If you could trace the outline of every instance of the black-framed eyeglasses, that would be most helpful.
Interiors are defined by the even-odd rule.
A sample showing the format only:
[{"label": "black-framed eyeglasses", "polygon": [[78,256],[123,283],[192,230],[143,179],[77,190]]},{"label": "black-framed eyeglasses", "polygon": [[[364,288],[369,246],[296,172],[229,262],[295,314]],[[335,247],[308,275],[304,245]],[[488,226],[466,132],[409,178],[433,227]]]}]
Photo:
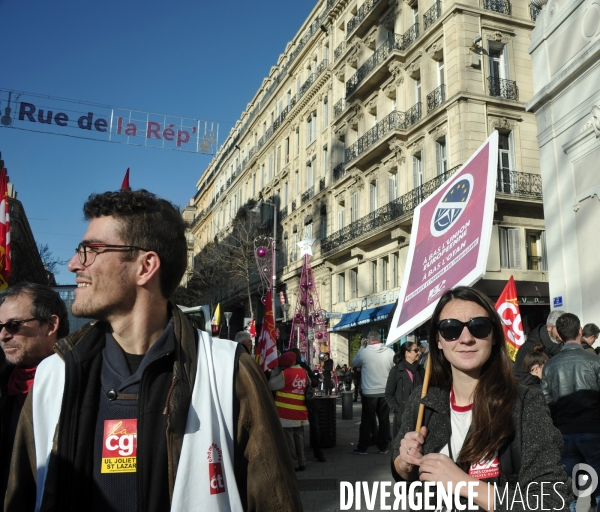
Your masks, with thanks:
[{"label": "black-framed eyeglasses", "polygon": [[493,326],[492,320],[488,317],[475,317],[467,322],[463,322],[457,319],[447,319],[437,322],[437,327],[440,334],[446,341],[454,341],[458,339],[463,331],[465,326],[475,338],[485,338],[492,332]]},{"label": "black-framed eyeglasses", "polygon": [[419,353],[421,351],[418,349],[409,349],[411,350],[407,350],[407,352]]},{"label": "black-framed eyeglasses", "polygon": [[104,243],[81,242],[76,248],[76,252],[82,265],[87,266],[91,265],[94,261],[96,255],[109,250],[132,251],[132,250],[149,251],[149,250],[137,246],[127,245],[104,244]]},{"label": "black-framed eyeglasses", "polygon": [[17,334],[20,330],[21,326],[25,323],[38,319],[34,318],[29,318],[31,319],[17,320],[11,320],[5,323],[0,323],[0,333],[2,329],[6,329],[7,332],[11,334]]}]

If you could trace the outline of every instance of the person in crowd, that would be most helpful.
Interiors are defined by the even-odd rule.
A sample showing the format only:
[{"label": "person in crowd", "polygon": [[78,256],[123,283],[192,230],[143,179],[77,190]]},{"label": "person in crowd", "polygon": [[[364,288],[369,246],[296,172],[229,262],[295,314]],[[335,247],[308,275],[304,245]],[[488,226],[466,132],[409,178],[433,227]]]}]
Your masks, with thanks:
[{"label": "person in crowd", "polygon": [[353,381],[351,368],[346,365],[345,365],[343,366],[344,372],[343,381],[344,383],[345,391],[351,391],[352,385],[352,379]]},{"label": "person in crowd", "polygon": [[593,346],[597,340],[600,333],[600,329],[596,324],[592,323],[588,323],[583,327],[582,332],[582,347],[587,351],[595,354],[596,352]]},{"label": "person in crowd", "polygon": [[405,342],[400,348],[399,352],[394,355],[394,365],[389,374],[385,390],[385,397],[390,409],[394,413],[393,428],[393,438],[395,438],[399,432],[402,415],[409,397],[415,387],[422,385],[424,374],[424,368],[418,364],[418,360],[420,353],[419,348],[415,342]]},{"label": "person in crowd", "polygon": [[[541,389],[549,406],[555,426],[560,430],[563,440],[562,461],[568,474],[572,472],[576,464],[584,463],[589,465],[600,475],[600,359],[597,355],[586,352],[581,345],[582,331],[579,319],[576,315],[567,312],[557,320],[557,331],[564,344],[562,351],[545,364],[542,374]],[[597,506],[600,506],[600,488],[593,492]],[[576,502],[571,503],[571,510],[576,511]]]},{"label": "person in crowd", "polygon": [[236,334],[235,338],[235,342],[241,344],[246,350],[249,355],[252,355],[252,337],[248,331],[241,331]]},{"label": "person in crowd", "polygon": [[6,511],[73,510],[132,512],[186,511],[197,508],[199,502],[207,510],[302,510],[292,463],[270,391],[258,366],[239,344],[225,339],[214,344],[209,334],[196,330],[170,299],[187,268],[185,224],[176,206],[144,190],[124,190],[91,195],[82,210],[90,224],[68,267],[76,276],[77,286],[72,310],[74,315],[97,320],[56,343],[55,354],[39,364],[33,387],[23,409],[17,431],[6,498]]},{"label": "person in crowd", "polygon": [[[494,510],[494,485],[508,497],[503,506],[496,505],[496,510],[510,510],[515,499],[522,500],[519,510],[526,509],[523,500],[527,499],[527,510],[563,510],[572,498],[571,484],[560,461],[561,436],[553,425],[542,394],[523,385],[517,385],[507,351],[501,321],[491,301],[478,290],[468,287],[457,287],[444,293],[433,312],[429,334],[431,378],[427,395],[420,400],[420,388],[415,389],[406,406],[400,432],[393,444],[392,473],[396,480],[431,482],[441,483],[448,492],[460,494],[465,506],[469,485],[476,494],[470,495],[474,503],[485,510]],[[425,405],[423,427],[415,431],[420,402]],[[430,503],[437,503],[436,486]],[[543,493],[543,504],[539,504]]]},{"label": "person in crowd", "polygon": [[549,357],[544,350],[544,345],[537,343],[532,350],[524,359],[524,370],[527,374],[521,378],[521,383],[527,386],[540,388],[543,368],[548,361]]},{"label": "person in crowd", "polygon": [[57,340],[69,334],[69,324],[67,310],[58,293],[48,286],[26,282],[18,282],[0,293],[0,343],[3,347],[0,351],[0,510],[4,510],[4,499],[9,475],[11,455],[19,417],[23,406],[33,384],[37,366],[46,358],[53,354],[53,347]]},{"label": "person in crowd", "polygon": [[331,393],[331,382],[332,372],[334,368],[333,361],[330,357],[330,354],[326,351],[323,356],[323,360],[321,363],[322,372],[323,376],[323,385],[325,393],[328,397]]},{"label": "person in crowd", "polygon": [[354,386],[354,402],[357,402],[358,400],[359,395],[361,391],[361,377],[360,368],[359,368],[352,366],[352,375]]},{"label": "person in crowd", "polygon": [[[318,412],[314,400],[310,401],[307,401],[306,405],[308,410],[308,417],[310,436],[310,443],[315,459],[321,462],[327,462],[321,448],[321,439],[319,425]],[[296,356],[296,364],[305,370],[313,389],[318,389],[320,382],[318,375],[314,373],[312,369],[302,360],[301,351],[297,348],[292,348],[290,349]]]},{"label": "person in crowd", "polygon": [[390,432],[389,415],[389,407],[385,399],[385,391],[388,375],[393,365],[394,352],[382,343],[379,332],[371,331],[367,336],[365,345],[359,349],[352,363],[353,367],[361,369],[362,386],[361,399],[362,407],[358,446],[352,451],[358,455],[366,455],[374,419],[377,415],[379,427],[377,438],[377,447],[381,453],[386,453],[388,449]]},{"label": "person in crowd", "polygon": [[297,354],[290,350],[282,353],[279,359],[279,366],[271,374],[269,385],[272,390],[276,391],[275,402],[278,414],[286,436],[287,445],[296,471],[305,471],[304,436],[304,427],[308,422],[308,410],[306,404],[305,393],[308,381],[308,374],[297,362]]},{"label": "person in crowd", "polygon": [[546,324],[543,324],[533,329],[528,336],[526,341],[522,344],[517,353],[514,365],[514,371],[517,379],[527,378],[527,374],[523,368],[523,361],[526,355],[530,353],[534,345],[540,343],[544,346],[544,352],[551,358],[557,354],[561,349],[562,345],[556,330],[556,320],[565,312],[561,310],[552,310],[547,319]]},{"label": "person in crowd", "polygon": [[420,342],[419,348],[420,352],[418,360],[419,365],[424,367],[426,363],[429,352],[429,347],[428,342],[424,340]]}]

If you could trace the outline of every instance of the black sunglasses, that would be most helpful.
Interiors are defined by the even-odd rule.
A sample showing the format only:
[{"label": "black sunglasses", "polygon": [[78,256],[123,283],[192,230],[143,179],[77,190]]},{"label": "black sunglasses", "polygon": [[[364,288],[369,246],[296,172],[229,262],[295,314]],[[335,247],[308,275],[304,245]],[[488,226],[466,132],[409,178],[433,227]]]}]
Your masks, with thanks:
[{"label": "black sunglasses", "polygon": [[440,334],[446,341],[453,341],[459,338],[465,326],[475,338],[485,338],[493,331],[493,321],[488,317],[475,317],[467,322],[463,322],[457,319],[446,319],[437,322],[437,327]]},{"label": "black sunglasses", "polygon": [[12,320],[8,322],[4,323],[0,323],[0,333],[2,329],[6,329],[7,332],[11,334],[17,334],[24,323],[36,320],[36,318],[29,318],[31,319],[17,320]]}]

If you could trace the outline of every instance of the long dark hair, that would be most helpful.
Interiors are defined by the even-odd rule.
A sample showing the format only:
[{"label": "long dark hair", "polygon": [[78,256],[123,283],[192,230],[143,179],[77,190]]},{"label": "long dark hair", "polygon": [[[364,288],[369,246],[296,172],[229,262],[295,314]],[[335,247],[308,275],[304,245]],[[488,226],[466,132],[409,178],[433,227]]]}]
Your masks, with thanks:
[{"label": "long dark hair", "polygon": [[406,354],[408,350],[412,349],[413,346],[417,346],[417,343],[408,341],[401,345],[401,346],[399,351],[395,353],[393,361],[395,365],[396,365],[402,361],[405,360]]},{"label": "long dark hair", "polygon": [[506,444],[514,433],[514,429],[511,414],[516,397],[516,384],[507,350],[500,318],[488,297],[474,288],[466,287],[457,287],[448,291],[442,296],[433,313],[429,335],[429,343],[431,371],[431,385],[438,387],[448,387],[452,380],[451,366],[438,346],[438,323],[441,312],[448,303],[454,300],[460,300],[474,303],[485,309],[493,324],[492,336],[493,342],[490,356],[483,366],[474,393],[472,420],[472,431],[462,447],[459,458],[462,465],[488,460]]}]

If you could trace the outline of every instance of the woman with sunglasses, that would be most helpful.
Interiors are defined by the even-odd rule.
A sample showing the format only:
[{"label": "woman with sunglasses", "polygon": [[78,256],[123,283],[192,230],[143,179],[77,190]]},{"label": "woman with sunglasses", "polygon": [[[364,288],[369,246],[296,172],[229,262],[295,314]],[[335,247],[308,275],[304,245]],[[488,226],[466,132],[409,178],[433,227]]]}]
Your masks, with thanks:
[{"label": "woman with sunglasses", "polygon": [[[501,321],[488,298],[474,288],[458,287],[443,294],[433,313],[429,335],[431,377],[426,398],[420,399],[421,389],[415,389],[407,404],[400,431],[393,444],[392,472],[396,480],[436,482],[459,492],[464,504],[468,495],[468,485],[456,485],[462,482],[471,483],[477,496],[472,496],[474,503],[484,510],[567,510],[572,497],[570,481],[564,471],[560,457],[562,442],[560,432],[554,427],[543,397],[538,391],[516,384],[505,344]],[[423,426],[418,432],[414,431],[420,402],[425,405]],[[500,494],[507,488],[507,500],[500,504],[493,485]],[[438,504],[434,486],[432,504]]]},{"label": "woman with sunglasses", "polygon": [[385,397],[390,409],[394,413],[393,430],[393,438],[396,437],[400,429],[401,419],[407,402],[415,387],[422,385],[424,373],[424,368],[417,363],[420,355],[420,350],[415,342],[406,342],[400,347],[400,351],[394,355],[394,366],[390,371],[385,390]]}]

